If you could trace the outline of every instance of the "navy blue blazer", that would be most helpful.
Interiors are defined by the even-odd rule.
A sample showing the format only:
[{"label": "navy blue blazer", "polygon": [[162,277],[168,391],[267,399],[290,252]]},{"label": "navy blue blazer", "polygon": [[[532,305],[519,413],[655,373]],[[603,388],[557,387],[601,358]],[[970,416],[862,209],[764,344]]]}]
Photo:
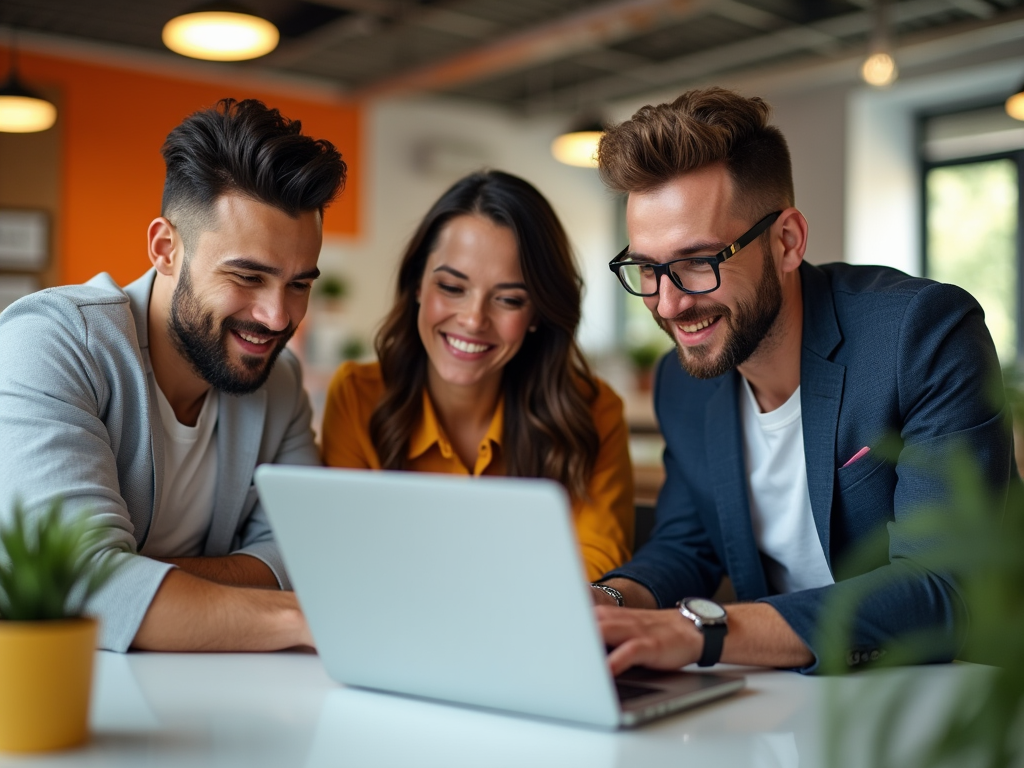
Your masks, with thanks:
[{"label": "navy blue blazer", "polygon": [[[655,408],[665,441],[666,481],[658,499],[655,528],[649,541],[628,564],[606,575],[631,578],[649,589],[663,608],[684,597],[713,595],[724,573],[730,576],[739,601],[766,601],[776,608],[816,656],[808,672],[818,667],[818,620],[827,599],[838,588],[866,589],[870,594],[854,618],[850,663],[875,657],[888,641],[916,630],[940,628],[948,641],[932,660],[949,660],[960,647],[966,624],[964,600],[950,576],[931,572],[914,560],[922,542],[905,532],[900,523],[946,492],[942,478],[913,458],[915,449],[941,456],[942,448],[955,443],[971,450],[994,488],[1005,488],[1010,476],[1012,451],[1009,423],[1001,395],[998,360],[979,305],[966,291],[885,268],[834,264],[818,267],[805,263],[800,268],[804,308],[801,366],[801,409],[809,494],[815,525],[831,571],[856,544],[888,525],[888,549],[875,552],[875,561],[836,585],[785,594],[772,594],[756,543],[750,516],[739,405],[740,377],[736,370],[710,380],[697,380],[684,372],[673,351],[659,362],[655,385]],[[882,460],[876,450],[844,469],[842,465],[864,446],[876,446],[882,437],[899,433],[904,447],[896,464]]]}]

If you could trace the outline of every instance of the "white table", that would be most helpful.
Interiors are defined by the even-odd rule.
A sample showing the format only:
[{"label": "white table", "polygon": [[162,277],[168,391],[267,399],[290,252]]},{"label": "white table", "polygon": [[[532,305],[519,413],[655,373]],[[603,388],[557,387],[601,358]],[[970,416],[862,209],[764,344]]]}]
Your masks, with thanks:
[{"label": "white table", "polygon": [[[953,697],[957,686],[973,675],[989,674],[987,668],[958,665],[911,668],[831,680],[784,672],[748,670],[748,689],[735,696],[631,731],[615,733],[345,688],[330,681],[316,655],[297,653],[259,654],[117,654],[98,652],[90,744],[80,749],[29,758],[0,755],[1,766],[239,766],[252,767],[391,766],[398,768],[586,767],[592,768],[672,766],[790,768],[824,765],[823,713],[826,696],[836,693],[873,708],[868,699],[890,686],[920,685],[909,710],[907,731],[913,739],[927,732]],[[864,755],[845,753],[852,764],[869,762]],[[851,741],[860,754],[865,740],[855,736]],[[854,728],[861,719],[851,712]]]}]

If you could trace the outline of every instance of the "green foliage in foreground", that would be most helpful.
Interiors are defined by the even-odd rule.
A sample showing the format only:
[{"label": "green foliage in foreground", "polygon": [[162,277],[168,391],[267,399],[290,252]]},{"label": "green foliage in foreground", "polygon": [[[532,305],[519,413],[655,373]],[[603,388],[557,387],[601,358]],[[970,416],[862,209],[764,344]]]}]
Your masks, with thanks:
[{"label": "green foliage in foreground", "polygon": [[[908,753],[901,740],[912,727],[914,702],[927,697],[927,681],[915,678],[890,687],[879,677],[866,690],[872,701],[843,699],[840,681],[836,681],[831,691],[827,722],[828,765],[841,766],[855,740],[869,754],[866,764],[881,768],[910,768],[965,765],[998,768],[1024,764],[1024,486],[1014,480],[1007,492],[1003,515],[1004,494],[991,492],[971,457],[956,453],[937,463],[952,492],[944,506],[924,509],[900,526],[929,545],[916,563],[956,583],[968,607],[968,633],[959,658],[993,666],[967,676],[934,726],[933,737]],[[856,608],[866,595],[847,589],[828,607],[822,621],[823,669],[833,675],[849,672],[845,658]],[[933,656],[934,649],[949,640],[924,633],[896,641],[876,667],[917,663]],[[1024,394],[1010,382],[1009,401],[1016,412],[1024,401]],[[877,550],[878,540],[863,548],[863,554]],[[887,541],[887,531],[878,534]]]},{"label": "green foliage in foreground", "polygon": [[79,617],[88,599],[106,583],[119,566],[110,556],[96,555],[102,544],[102,527],[86,513],[65,520],[61,512],[62,502],[56,499],[43,515],[29,516],[20,505],[16,504],[10,523],[0,529],[0,619],[16,621],[52,620]]}]

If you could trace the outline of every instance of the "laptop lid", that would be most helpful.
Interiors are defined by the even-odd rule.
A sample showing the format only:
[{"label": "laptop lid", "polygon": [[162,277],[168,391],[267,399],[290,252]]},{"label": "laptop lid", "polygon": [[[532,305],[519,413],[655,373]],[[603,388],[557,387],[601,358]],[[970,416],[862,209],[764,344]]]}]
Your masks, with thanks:
[{"label": "laptop lid", "polygon": [[611,727],[621,721],[618,700],[592,612],[592,603],[572,524],[569,501],[563,487],[551,481],[504,478],[471,478],[421,473],[363,471],[262,465],[254,476],[288,570],[328,674],[344,684]]}]

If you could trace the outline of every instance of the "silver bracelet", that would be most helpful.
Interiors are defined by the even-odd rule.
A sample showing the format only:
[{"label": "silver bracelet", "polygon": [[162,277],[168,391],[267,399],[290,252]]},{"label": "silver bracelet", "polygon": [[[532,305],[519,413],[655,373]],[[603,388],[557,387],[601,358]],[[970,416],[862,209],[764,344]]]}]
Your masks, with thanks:
[{"label": "silver bracelet", "polygon": [[592,588],[602,591],[610,596],[615,600],[618,607],[624,607],[625,602],[623,594],[615,588],[603,584],[595,583],[591,583]]}]

